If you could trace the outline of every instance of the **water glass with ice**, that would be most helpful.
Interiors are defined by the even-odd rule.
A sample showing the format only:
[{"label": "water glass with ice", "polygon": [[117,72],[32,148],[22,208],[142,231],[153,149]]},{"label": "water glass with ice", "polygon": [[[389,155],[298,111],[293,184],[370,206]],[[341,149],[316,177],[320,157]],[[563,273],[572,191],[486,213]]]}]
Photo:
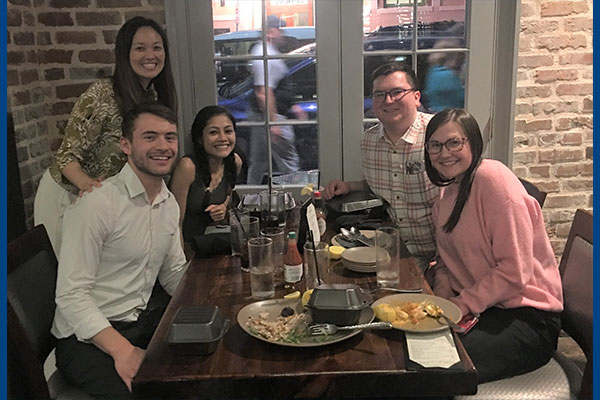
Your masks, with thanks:
[{"label": "water glass with ice", "polygon": [[375,235],[376,259],[376,264],[377,284],[381,287],[396,287],[399,285],[400,265],[399,259],[400,243],[400,235],[398,229],[394,227],[381,227],[376,229]]},{"label": "water glass with ice", "polygon": [[249,266],[250,272],[251,294],[253,298],[260,300],[272,298],[274,294],[273,265],[272,257],[273,249],[273,240],[265,236],[248,239]]},{"label": "water glass with ice", "polygon": [[269,227],[261,229],[261,235],[273,239],[272,259],[273,263],[274,284],[276,288],[284,284],[283,276],[284,270],[284,253],[286,241],[284,229],[279,227]]}]

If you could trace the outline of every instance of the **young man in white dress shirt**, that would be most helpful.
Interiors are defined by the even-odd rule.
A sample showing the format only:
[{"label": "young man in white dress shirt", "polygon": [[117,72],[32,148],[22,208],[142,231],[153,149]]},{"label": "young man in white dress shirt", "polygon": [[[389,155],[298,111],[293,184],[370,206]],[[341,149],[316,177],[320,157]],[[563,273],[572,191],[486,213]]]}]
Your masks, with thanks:
[{"label": "young man in white dress shirt", "polygon": [[146,347],[161,317],[160,312],[151,312],[146,308],[156,279],[170,295],[174,292],[185,270],[186,261],[180,242],[178,205],[162,179],[171,172],[178,150],[178,138],[175,114],[167,107],[157,104],[143,105],[124,116],[121,143],[122,150],[128,157],[128,161],[118,174],[102,182],[102,186],[86,194],[64,213],[63,236],[59,262],[56,295],[57,307],[52,332],[58,339],[56,350],[57,367],[69,382],[96,398],[118,399],[131,397],[131,382],[141,364]]}]

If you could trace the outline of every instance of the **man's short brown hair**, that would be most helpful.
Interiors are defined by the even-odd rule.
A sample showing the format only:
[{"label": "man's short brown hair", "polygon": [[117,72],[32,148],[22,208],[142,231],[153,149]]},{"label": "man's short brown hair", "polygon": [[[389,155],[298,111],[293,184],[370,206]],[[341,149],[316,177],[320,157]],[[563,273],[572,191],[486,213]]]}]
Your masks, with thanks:
[{"label": "man's short brown hair", "polygon": [[418,83],[414,70],[407,64],[402,62],[394,62],[390,63],[387,63],[380,66],[373,71],[371,75],[371,82],[374,82],[374,80],[381,76],[386,76],[392,73],[397,72],[401,72],[405,73],[408,82],[411,86],[412,89],[419,90]]},{"label": "man's short brown hair", "polygon": [[141,114],[150,114],[162,118],[175,125],[177,125],[177,116],[175,112],[168,107],[159,103],[146,103],[139,105],[124,114],[121,127],[122,131],[122,136],[132,142],[135,122]]}]

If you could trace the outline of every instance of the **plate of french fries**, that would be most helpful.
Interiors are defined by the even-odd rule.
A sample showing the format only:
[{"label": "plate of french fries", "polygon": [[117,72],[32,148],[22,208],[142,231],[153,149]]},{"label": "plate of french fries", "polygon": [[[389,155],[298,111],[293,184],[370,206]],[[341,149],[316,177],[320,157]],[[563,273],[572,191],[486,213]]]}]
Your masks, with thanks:
[{"label": "plate of french fries", "polygon": [[375,313],[375,317],[379,320],[392,323],[393,329],[415,332],[434,332],[449,328],[444,319],[431,317],[424,310],[425,305],[430,304],[434,304],[440,307],[445,315],[453,321],[457,323],[462,319],[462,311],[452,302],[443,298],[426,294],[399,293],[383,297],[374,302],[372,306]]}]

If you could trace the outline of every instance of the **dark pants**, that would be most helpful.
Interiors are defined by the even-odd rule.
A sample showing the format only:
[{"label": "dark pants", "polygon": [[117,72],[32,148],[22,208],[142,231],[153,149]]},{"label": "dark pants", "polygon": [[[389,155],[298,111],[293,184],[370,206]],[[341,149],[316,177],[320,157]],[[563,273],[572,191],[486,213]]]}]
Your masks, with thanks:
[{"label": "dark pants", "polygon": [[479,322],[465,335],[461,339],[478,372],[479,383],[497,380],[525,373],[536,369],[547,363],[556,349],[560,330],[560,313],[542,311],[528,307],[509,309],[490,308],[481,314]]},{"label": "dark pants", "polygon": [[[131,393],[116,371],[113,358],[91,343],[83,343],[73,335],[67,338],[59,339],[56,346],[56,363],[58,369],[67,381],[97,399],[132,399]],[[164,308],[160,307],[144,310],[136,322],[111,322],[114,328],[119,332],[135,346],[145,349],[149,342],[161,318]]]}]

